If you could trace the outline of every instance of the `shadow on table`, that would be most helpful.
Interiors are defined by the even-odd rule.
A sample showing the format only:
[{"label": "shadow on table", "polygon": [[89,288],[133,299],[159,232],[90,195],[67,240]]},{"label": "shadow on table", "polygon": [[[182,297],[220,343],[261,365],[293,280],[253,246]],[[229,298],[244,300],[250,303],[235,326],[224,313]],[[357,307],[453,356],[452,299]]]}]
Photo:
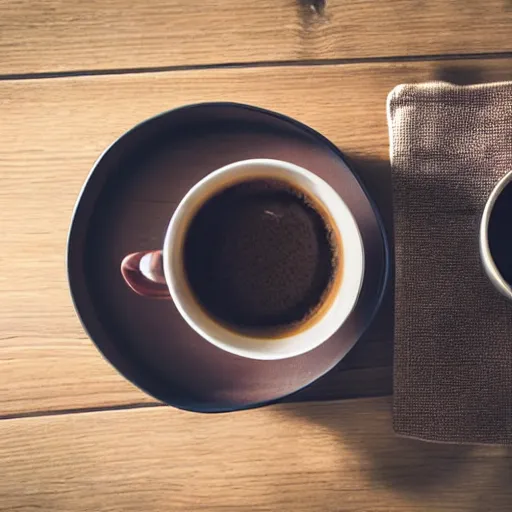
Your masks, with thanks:
[{"label": "shadow on table", "polygon": [[[432,79],[442,81],[449,82],[458,85],[467,85],[506,81],[512,79],[512,72],[509,65],[495,66],[489,66],[489,60],[485,66],[476,59],[471,59],[455,62],[449,62],[439,61],[436,65]],[[509,1],[509,5],[512,5],[512,1]]]},{"label": "shadow on table", "polygon": [[392,397],[382,399],[364,399],[347,402],[343,416],[326,414],[318,415],[313,404],[297,404],[293,409],[293,414],[318,424],[339,436],[339,441],[350,450],[355,452],[364,466],[369,468],[369,479],[378,487],[383,486],[394,490],[416,495],[431,492],[437,485],[446,485],[457,476],[458,471],[472,453],[473,447],[462,445],[451,445],[428,443],[410,439],[397,437],[392,430],[392,419],[391,415]]},{"label": "shadow on table", "polygon": [[[482,461],[478,459],[475,465],[475,473],[478,473],[478,484],[475,488],[475,495],[471,505],[470,512],[495,511],[507,511],[511,509],[511,499],[510,492],[505,494],[504,490],[509,490],[512,479],[512,447],[492,447],[492,450],[499,452],[494,458],[487,457],[487,460],[491,459],[491,464],[487,464],[487,471],[483,472],[481,469]],[[479,447],[480,453],[485,453],[485,447]]]},{"label": "shadow on table", "polygon": [[[464,510],[469,512],[498,511],[510,510],[512,471],[512,447],[459,445],[431,443],[396,436],[392,430],[391,419],[392,397],[387,398],[354,400],[330,405],[309,404],[305,403],[295,405],[286,411],[335,434],[343,453],[352,453],[359,461],[358,468],[353,470],[353,461],[349,462],[351,470],[360,474],[358,485],[365,487],[369,485],[376,490],[387,490],[396,496],[417,504],[418,510]],[[341,480],[346,480],[347,467],[340,462],[339,471]]]},{"label": "shadow on table", "polygon": [[459,66],[449,65],[440,65],[436,70],[434,78],[436,80],[448,82],[458,85],[467,85],[485,82],[486,80],[481,68],[476,65],[464,64]]}]

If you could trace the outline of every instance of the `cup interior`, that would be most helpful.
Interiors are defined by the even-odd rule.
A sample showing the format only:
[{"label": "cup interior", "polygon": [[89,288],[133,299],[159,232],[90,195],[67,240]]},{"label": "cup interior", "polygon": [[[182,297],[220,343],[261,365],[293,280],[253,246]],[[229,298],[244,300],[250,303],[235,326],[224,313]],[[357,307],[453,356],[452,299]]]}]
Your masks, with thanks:
[{"label": "cup interior", "polygon": [[497,185],[491,194],[487,202],[482,219],[480,238],[480,244],[482,260],[485,270],[495,287],[503,294],[512,299],[512,239],[510,226],[512,225],[512,172],[504,177]]},{"label": "cup interior", "polygon": [[480,226],[480,254],[485,272],[498,291],[512,300],[512,239],[510,235],[510,227],[512,223],[512,171],[499,182],[491,193],[485,207]]},{"label": "cup interior", "polygon": [[[265,159],[254,159],[233,163],[211,173],[193,187],[183,198],[170,222],[164,242],[164,271],[171,294],[176,306],[189,325],[204,338],[218,347],[240,356],[256,359],[280,359],[299,355],[315,348],[332,336],[341,326],[349,315],[356,303],[359,295],[364,273],[364,250],[358,227],[349,209],[335,191],[323,180],[308,170],[284,161]],[[221,191],[238,183],[258,178],[282,180],[303,191],[324,211],[342,254],[331,288],[320,309],[299,329],[267,337],[256,336],[222,324],[200,305],[186,277],[183,258],[185,240],[192,218],[207,200]]]}]

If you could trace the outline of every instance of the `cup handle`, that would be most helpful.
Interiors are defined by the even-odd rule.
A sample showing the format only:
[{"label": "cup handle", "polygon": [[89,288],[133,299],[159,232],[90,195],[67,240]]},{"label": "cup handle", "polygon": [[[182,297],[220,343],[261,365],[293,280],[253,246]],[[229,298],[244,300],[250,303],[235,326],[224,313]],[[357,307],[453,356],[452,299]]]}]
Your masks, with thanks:
[{"label": "cup handle", "polygon": [[139,295],[150,298],[169,299],[170,295],[163,269],[163,265],[162,250],[156,251],[145,251],[133,253],[126,256],[121,263],[121,272],[124,279],[128,286]]}]

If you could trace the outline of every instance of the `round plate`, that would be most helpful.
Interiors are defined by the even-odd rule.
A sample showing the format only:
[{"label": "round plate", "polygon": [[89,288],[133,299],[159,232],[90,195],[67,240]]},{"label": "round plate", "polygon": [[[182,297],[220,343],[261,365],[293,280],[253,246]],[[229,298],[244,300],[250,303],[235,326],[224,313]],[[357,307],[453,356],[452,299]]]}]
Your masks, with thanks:
[{"label": "round plate", "polygon": [[[389,270],[389,254],[382,223],[375,206],[337,148],[312,129],[281,115],[250,106],[230,103],[209,103],[188,106],[159,115],[138,125],[117,140],[97,161],[82,191],[75,210],[68,241],[68,276],[75,307],[86,331],[105,357],[129,380],[158,399],[183,409],[205,412],[229,411],[260,405],[279,399],[306,386],[327,372],[347,354],[368,326],[381,302]],[[181,317],[172,302],[145,299],[132,292],[123,281],[119,264],[126,254],[136,251],[161,248],[168,223],[182,197],[198,181],[212,171],[232,162],[251,158],[271,158],[292,162],[317,174],[334,188],[350,208],[361,231],[365,253],[365,276],[359,301],[351,315],[335,335],[317,348],[301,356],[275,361],[260,361],[242,358],[220,350],[198,336]]]}]

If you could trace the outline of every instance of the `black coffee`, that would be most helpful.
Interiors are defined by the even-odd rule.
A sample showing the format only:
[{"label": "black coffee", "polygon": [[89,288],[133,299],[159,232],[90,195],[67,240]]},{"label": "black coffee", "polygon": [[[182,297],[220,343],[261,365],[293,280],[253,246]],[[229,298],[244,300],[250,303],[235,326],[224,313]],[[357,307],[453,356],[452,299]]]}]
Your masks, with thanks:
[{"label": "black coffee", "polygon": [[512,184],[508,184],[504,189],[498,198],[490,215],[488,232],[489,248],[497,269],[505,280],[512,285]]},{"label": "black coffee", "polygon": [[185,271],[191,287],[202,306],[221,322],[238,329],[267,332],[271,330],[300,324],[316,312],[327,296],[337,269],[339,254],[334,238],[323,217],[303,194],[285,182],[259,179],[231,186],[206,202],[194,217],[188,230],[184,248]]}]

